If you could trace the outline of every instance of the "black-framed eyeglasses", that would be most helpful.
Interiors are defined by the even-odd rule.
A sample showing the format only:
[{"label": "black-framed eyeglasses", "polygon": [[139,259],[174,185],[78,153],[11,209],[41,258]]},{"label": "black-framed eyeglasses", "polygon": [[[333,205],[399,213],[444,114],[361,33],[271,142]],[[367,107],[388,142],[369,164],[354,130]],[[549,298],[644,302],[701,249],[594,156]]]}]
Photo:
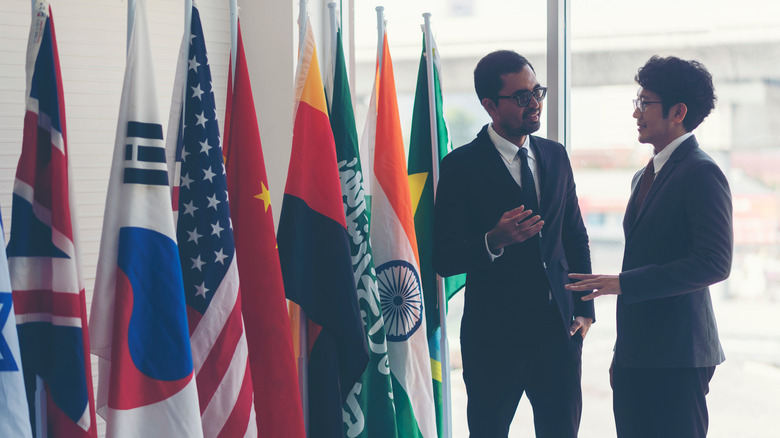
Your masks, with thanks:
[{"label": "black-framed eyeglasses", "polygon": [[660,101],[649,101],[638,99],[634,99],[632,100],[634,109],[643,112],[646,110],[646,104],[663,103]]},{"label": "black-framed eyeglasses", "polygon": [[503,96],[501,95],[495,96],[499,99],[514,99],[519,107],[525,107],[529,105],[532,97],[538,102],[543,101],[546,95],[548,88],[546,87],[539,87],[531,91],[526,91],[509,96]]}]

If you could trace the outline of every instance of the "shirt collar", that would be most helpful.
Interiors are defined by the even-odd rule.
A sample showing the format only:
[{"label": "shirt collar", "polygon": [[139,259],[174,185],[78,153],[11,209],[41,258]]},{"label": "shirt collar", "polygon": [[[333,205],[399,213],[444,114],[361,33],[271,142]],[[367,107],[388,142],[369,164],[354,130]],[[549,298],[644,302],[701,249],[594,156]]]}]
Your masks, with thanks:
[{"label": "shirt collar", "polygon": [[673,152],[686,140],[694,134],[692,132],[688,132],[674,140],[657,154],[653,158],[653,162],[655,174],[659,172],[663,166],[669,159]]},{"label": "shirt collar", "polygon": [[[516,145],[500,136],[494,129],[491,122],[488,126],[487,132],[490,138],[497,150],[506,161],[511,163],[516,158],[520,148]],[[532,149],[530,147],[530,135],[526,135],[522,148],[527,148],[529,158],[535,161],[535,156]]]}]

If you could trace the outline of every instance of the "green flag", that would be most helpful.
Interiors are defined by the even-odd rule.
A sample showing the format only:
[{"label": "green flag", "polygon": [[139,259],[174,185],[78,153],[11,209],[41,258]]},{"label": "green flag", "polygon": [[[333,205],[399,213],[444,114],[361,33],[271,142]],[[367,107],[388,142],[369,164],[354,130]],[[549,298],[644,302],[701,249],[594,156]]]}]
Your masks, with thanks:
[{"label": "green flag", "polygon": [[[439,61],[436,46],[431,35],[434,58],[433,67],[433,76],[437,138],[436,148],[439,161],[434,163],[432,143],[428,76],[425,40],[423,36],[423,49],[419,67],[410,138],[408,171],[414,209],[414,221],[420,259],[421,279],[423,286],[424,298],[432,372],[438,431],[441,438],[443,429],[442,380],[440,334],[440,323],[437,276],[432,266],[434,187],[434,165],[438,171],[439,162],[452,148],[443,114],[442,96],[439,78]],[[445,278],[444,282],[447,301],[465,285],[465,274]]]},{"label": "green flag", "polygon": [[369,348],[369,362],[364,373],[351,390],[343,407],[345,437],[384,438],[397,438],[397,433],[385,329],[369,237],[369,211],[365,194],[356,129],[343,51],[341,30],[337,34],[337,46],[333,61],[335,68],[330,94],[330,121],[336,145],[342,191],[352,254],[353,268],[357,287],[358,299]]}]

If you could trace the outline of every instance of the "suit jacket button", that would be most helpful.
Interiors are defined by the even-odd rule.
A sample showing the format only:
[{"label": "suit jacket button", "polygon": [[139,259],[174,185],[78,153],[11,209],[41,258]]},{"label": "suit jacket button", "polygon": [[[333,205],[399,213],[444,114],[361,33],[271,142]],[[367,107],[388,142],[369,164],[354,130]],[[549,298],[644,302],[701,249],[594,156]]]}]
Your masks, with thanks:
[{"label": "suit jacket button", "polygon": [[543,262],[543,268],[546,269],[547,268],[546,263],[547,262]]}]

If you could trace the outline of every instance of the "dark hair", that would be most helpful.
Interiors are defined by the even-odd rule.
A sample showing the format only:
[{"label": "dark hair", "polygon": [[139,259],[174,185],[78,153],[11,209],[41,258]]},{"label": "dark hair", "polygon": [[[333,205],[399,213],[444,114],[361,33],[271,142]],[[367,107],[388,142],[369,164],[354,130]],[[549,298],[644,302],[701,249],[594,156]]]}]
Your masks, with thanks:
[{"label": "dark hair", "polygon": [[658,94],[662,102],[663,114],[667,117],[671,107],[678,103],[684,103],[687,107],[687,113],[683,122],[684,128],[689,132],[696,128],[710,113],[714,107],[717,99],[714,93],[714,88],[711,75],[704,65],[694,60],[688,61],[672,56],[664,58],[657,56],[653,56],[638,71],[634,79],[643,88]]},{"label": "dark hair", "polygon": [[501,76],[505,74],[519,72],[527,65],[535,72],[532,65],[526,58],[511,50],[499,50],[490,53],[482,58],[478,63],[474,71],[474,82],[477,95],[480,101],[486,98],[490,98],[495,101],[500,89],[504,86]]}]

